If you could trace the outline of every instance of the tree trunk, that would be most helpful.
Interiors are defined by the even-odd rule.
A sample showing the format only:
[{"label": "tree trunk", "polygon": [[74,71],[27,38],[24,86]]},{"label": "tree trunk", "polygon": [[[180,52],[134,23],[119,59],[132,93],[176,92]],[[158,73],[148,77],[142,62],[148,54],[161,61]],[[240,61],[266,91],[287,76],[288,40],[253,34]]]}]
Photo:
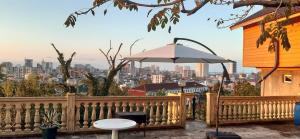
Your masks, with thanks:
[{"label": "tree trunk", "polygon": [[109,92],[109,89],[114,80],[114,78],[117,74],[118,70],[114,69],[111,69],[108,74],[107,78],[105,78],[104,84],[102,89],[101,92],[102,92],[101,95],[104,96],[108,96]]}]

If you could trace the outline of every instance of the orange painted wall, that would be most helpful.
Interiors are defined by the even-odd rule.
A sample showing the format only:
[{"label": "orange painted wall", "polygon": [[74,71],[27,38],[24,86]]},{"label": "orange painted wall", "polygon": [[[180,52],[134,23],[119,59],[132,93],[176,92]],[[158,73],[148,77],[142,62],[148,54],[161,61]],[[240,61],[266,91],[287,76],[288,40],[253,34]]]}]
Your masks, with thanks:
[{"label": "orange painted wall", "polygon": [[[244,27],[243,36],[243,66],[246,67],[258,67],[256,68],[265,67],[273,67],[274,65],[274,53],[272,53],[268,52],[268,48],[267,45],[268,41],[263,45],[258,48],[256,46],[256,41],[258,38],[260,34],[260,28],[258,24],[253,24]],[[300,17],[297,17],[292,20],[291,19],[291,24],[287,26],[288,31],[288,35],[291,45],[291,49],[288,51],[283,50],[282,45],[280,48],[280,62],[279,67],[300,67]]]}]

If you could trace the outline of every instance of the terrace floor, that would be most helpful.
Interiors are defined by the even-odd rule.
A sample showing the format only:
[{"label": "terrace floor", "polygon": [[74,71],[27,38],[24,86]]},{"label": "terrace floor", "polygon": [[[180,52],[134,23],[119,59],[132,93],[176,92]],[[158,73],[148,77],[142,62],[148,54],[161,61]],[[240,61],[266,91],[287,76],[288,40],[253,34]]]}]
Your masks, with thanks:
[{"label": "terrace floor", "polygon": [[[244,139],[300,139],[300,127],[295,127],[292,123],[288,123],[272,123],[252,124],[248,124],[229,126],[222,126],[219,131],[234,132],[240,135]],[[146,137],[143,137],[143,131],[134,132],[136,131],[124,132],[120,132],[119,135],[120,139],[205,139],[205,131],[213,131],[215,127],[207,127],[204,122],[194,121],[188,121],[185,129],[172,129],[152,130],[146,131]],[[61,135],[56,139],[111,139],[110,134],[106,133],[99,134],[94,134],[72,135]],[[31,137],[29,138],[20,138],[23,139],[43,139],[40,137]]]}]

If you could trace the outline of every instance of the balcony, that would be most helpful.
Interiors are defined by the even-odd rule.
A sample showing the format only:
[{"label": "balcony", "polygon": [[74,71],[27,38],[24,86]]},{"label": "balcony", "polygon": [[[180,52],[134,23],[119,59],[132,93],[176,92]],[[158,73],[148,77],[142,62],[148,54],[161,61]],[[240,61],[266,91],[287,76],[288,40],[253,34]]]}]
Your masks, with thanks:
[{"label": "balcony", "polygon": [[[28,97],[0,98],[0,129],[1,137],[24,137],[39,138],[41,132],[39,128],[42,119],[42,113],[46,111],[54,110],[61,114],[57,119],[61,124],[59,131],[59,138],[110,138],[110,133],[97,129],[92,126],[93,122],[99,119],[112,118],[116,112],[124,111],[144,111],[148,116],[148,121],[146,138],[168,138],[172,137],[177,138],[205,138],[205,132],[214,130],[213,125],[216,118],[214,115],[215,109],[215,94],[208,93],[206,104],[206,121],[190,121],[192,114],[192,106],[191,102],[193,94],[169,94],[168,96],[160,97],[97,97],[77,96],[70,94],[64,97]],[[292,123],[294,111],[294,102],[300,101],[300,97],[292,96],[286,97],[220,97],[220,124],[223,124],[220,131],[236,132],[244,138],[264,138],[268,137],[281,138],[300,138],[300,131]],[[143,138],[142,132],[129,131],[125,131],[120,134],[121,138]],[[135,129],[138,130],[146,125],[142,124]]]}]

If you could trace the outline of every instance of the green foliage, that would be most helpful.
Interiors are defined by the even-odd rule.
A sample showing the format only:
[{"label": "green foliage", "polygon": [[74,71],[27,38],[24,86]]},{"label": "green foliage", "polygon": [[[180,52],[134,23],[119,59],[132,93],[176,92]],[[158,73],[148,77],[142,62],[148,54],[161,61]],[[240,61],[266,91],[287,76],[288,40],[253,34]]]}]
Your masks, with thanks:
[{"label": "green foliage", "polygon": [[[212,93],[218,93],[220,85],[220,82],[218,82],[214,84],[210,91]],[[225,96],[231,96],[232,94],[232,92],[228,90],[225,90],[223,87],[222,93],[221,91],[220,95]]]},{"label": "green foliage", "polygon": [[47,128],[60,127],[60,125],[58,121],[57,120],[60,114],[61,113],[57,113],[55,110],[51,109],[49,111],[45,112],[44,113],[42,122],[41,127],[43,128]]},{"label": "green foliage", "polygon": [[234,87],[234,96],[260,96],[260,87],[258,87],[251,85],[248,81],[244,80],[241,80],[237,82]]},{"label": "green foliage", "polygon": [[123,89],[123,91],[116,82],[112,82],[112,83],[109,89],[109,96],[127,96],[128,94],[127,89]]},{"label": "green foliage", "polygon": [[163,89],[159,90],[156,94],[156,96],[166,96],[167,94],[165,90],[166,89]]},{"label": "green foliage", "polygon": [[[278,21],[277,20],[277,14],[276,12],[266,16],[261,22],[260,24],[261,26],[261,33],[256,43],[257,48],[261,45],[262,45],[268,40],[269,42],[268,47],[268,51],[273,53],[277,44],[278,46],[280,41],[282,46],[287,52],[291,47],[291,45],[288,38],[288,34],[287,29],[285,26],[288,25],[289,21],[289,17],[292,13],[292,7],[291,5],[287,5],[285,8],[285,15],[287,19],[288,20]],[[270,21],[274,21],[275,19],[275,23]],[[268,24],[266,29],[266,24]]]},{"label": "green foliage", "polygon": [[7,80],[6,81],[2,83],[3,92],[3,96],[10,97],[15,96],[15,93],[17,86],[15,81]]},{"label": "green foliage", "polygon": [[0,91],[0,96],[9,97],[15,97],[13,96],[22,97],[27,97],[46,96],[53,95],[56,93],[55,89],[56,85],[53,83],[45,83],[40,81],[38,76],[34,74],[31,75],[30,74],[27,80],[22,80],[18,82],[17,81],[7,80],[2,83],[1,87],[3,88],[2,93]]},{"label": "green foliage", "polygon": [[[159,11],[155,14],[153,16],[148,24],[147,28],[149,33],[152,29],[154,32],[159,25],[163,30],[165,28],[168,23],[176,25],[179,21],[180,15],[179,16],[180,10],[180,4],[174,4],[172,8],[165,8]],[[150,9],[148,12],[147,17],[149,16],[153,9]],[[171,30],[171,26],[169,24],[169,28],[168,31],[170,34]],[[158,1],[159,3],[161,2],[159,1]]]}]

